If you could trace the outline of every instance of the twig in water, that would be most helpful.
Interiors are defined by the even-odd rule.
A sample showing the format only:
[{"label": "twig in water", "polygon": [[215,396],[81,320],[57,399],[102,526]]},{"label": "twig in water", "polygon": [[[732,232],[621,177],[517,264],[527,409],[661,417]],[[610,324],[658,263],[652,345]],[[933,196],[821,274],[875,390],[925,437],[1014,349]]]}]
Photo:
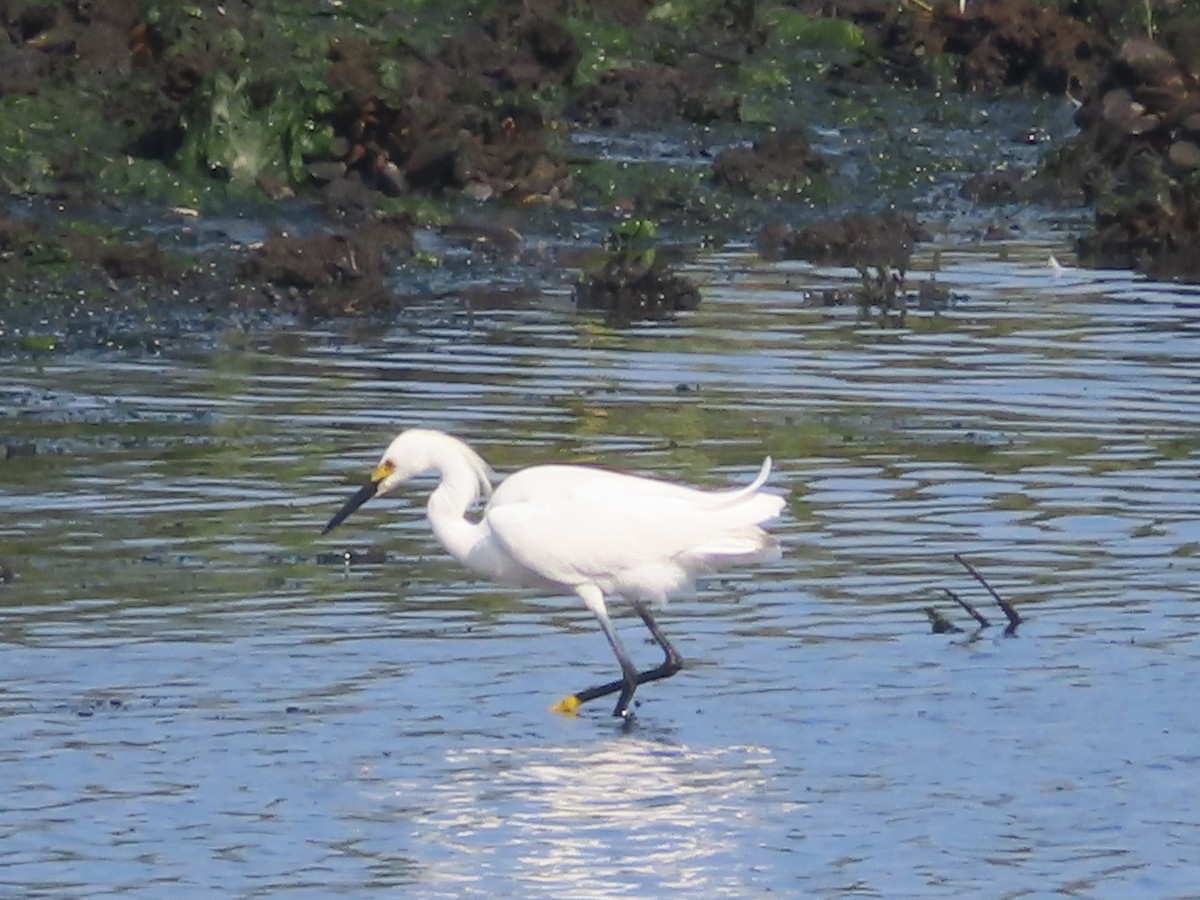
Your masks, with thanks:
[{"label": "twig in water", "polygon": [[954,557],[989,593],[998,604],[1008,619],[1009,624],[1006,629],[1006,634],[1010,635],[1014,633],[1017,627],[1021,622],[1021,618],[1011,603],[1000,596],[977,570],[959,554],[955,552]]},{"label": "twig in water", "polygon": [[955,633],[960,633],[963,629],[947,620],[935,607],[926,607],[924,610],[932,625],[932,631],[934,634]]},{"label": "twig in water", "polygon": [[989,627],[991,623],[971,604],[964,600],[956,593],[948,589],[943,588],[944,593],[956,602],[982,627]]}]

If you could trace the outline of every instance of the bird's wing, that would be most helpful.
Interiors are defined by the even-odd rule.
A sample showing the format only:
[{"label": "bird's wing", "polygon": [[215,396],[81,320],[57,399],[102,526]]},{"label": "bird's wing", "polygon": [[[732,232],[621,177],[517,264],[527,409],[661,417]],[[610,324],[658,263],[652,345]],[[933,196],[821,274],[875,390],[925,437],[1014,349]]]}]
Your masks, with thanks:
[{"label": "bird's wing", "polygon": [[706,557],[749,555],[764,548],[764,535],[754,524],[778,514],[783,499],[753,492],[761,485],[765,471],[748,490],[711,492],[601,469],[575,466],[541,466],[521,471],[501,484],[484,514],[492,534],[515,560],[548,580],[569,586],[589,582],[614,587],[625,581],[659,578],[647,573],[702,568]]}]

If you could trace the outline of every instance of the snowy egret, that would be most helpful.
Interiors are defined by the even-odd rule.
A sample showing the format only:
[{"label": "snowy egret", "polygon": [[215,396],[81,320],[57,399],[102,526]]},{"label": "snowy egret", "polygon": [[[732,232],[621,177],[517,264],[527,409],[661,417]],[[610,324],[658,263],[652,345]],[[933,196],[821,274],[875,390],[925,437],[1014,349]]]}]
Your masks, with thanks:
[{"label": "snowy egret", "polygon": [[[499,583],[556,592],[575,592],[597,619],[620,664],[622,678],[572,694],[555,705],[555,710],[572,713],[585,701],[620,692],[613,715],[629,718],[629,704],[638,685],[674,675],[683,661],[654,621],[647,604],[691,588],[698,574],[726,566],[779,558],[779,543],[759,526],[780,514],[785,499],[762,491],[772,464],[767,456],[755,480],[743,487],[725,490],[704,490],[586,465],[558,464],[532,466],[512,474],[492,492],[493,473],[488,464],[461,439],[436,430],[410,428],[392,441],[365,485],[334,515],[322,533],[328,533],[368,500],[386,494],[416,476],[435,473],[440,480],[427,501],[427,516],[437,540],[456,560],[469,569]],[[666,656],[660,667],[637,672],[615,631],[604,599],[616,595],[630,602]],[[467,512],[481,497],[491,495],[478,522],[467,518]]]}]

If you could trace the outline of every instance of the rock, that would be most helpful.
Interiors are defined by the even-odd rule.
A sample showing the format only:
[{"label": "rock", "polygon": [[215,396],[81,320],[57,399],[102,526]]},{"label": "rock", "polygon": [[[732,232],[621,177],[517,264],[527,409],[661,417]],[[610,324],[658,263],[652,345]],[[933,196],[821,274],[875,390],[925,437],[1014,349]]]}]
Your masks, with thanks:
[{"label": "rock", "polygon": [[331,182],[344,176],[346,171],[345,163],[339,160],[331,160],[329,161],[319,161],[308,164],[305,168],[312,179],[319,184]]},{"label": "rock", "polygon": [[1200,169],[1200,145],[1192,141],[1181,140],[1172,144],[1168,152],[1168,158],[1171,164],[1184,171],[1194,171]]},{"label": "rock", "polygon": [[719,154],[713,164],[713,178],[718,183],[759,196],[770,196],[789,193],[801,193],[810,186],[814,177],[826,171],[825,159],[811,148],[807,134],[797,128],[780,133],[769,134],[754,142],[753,147],[737,147],[726,149]]},{"label": "rock", "polygon": [[1102,103],[1102,114],[1105,122],[1120,132],[1127,135],[1140,135],[1153,130],[1159,123],[1157,116],[1147,114],[1145,107],[1134,99],[1130,92],[1124,88],[1117,88],[1105,94]]},{"label": "rock", "polygon": [[1181,77],[1178,64],[1173,56],[1165,49],[1146,37],[1136,37],[1126,41],[1121,47],[1117,58],[1119,63],[1128,70],[1134,84],[1163,85],[1172,82],[1180,82]]},{"label": "rock", "polygon": [[795,230],[783,238],[781,251],[784,258],[804,259],[818,264],[907,269],[914,245],[920,240],[928,238],[928,233],[910,216],[895,211],[879,215],[852,215],[836,220],[823,222]]}]

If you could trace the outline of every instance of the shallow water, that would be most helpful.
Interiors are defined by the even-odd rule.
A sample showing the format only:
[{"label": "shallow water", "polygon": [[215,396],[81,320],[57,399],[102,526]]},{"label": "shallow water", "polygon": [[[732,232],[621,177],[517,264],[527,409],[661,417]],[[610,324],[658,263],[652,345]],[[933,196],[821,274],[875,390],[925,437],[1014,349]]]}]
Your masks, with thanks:
[{"label": "shallow water", "polygon": [[[641,896],[679,890],[712,897],[781,893],[826,896],[1189,896],[1200,861],[1194,685],[1200,670],[1200,522],[1200,293],[1113,273],[1050,269],[1052,244],[942,250],[937,278],[960,298],[945,314],[911,314],[904,330],[856,321],[854,309],[808,306],[816,291],[853,284],[856,274],[725,253],[695,267],[706,299],[685,322],[612,333],[571,315],[560,297],[540,309],[467,314],[451,304],[373,336],[329,330],[260,338],[198,338],[158,357],[81,354],[0,361],[0,425],[10,458],[0,464],[0,557],[18,576],[0,589],[4,676],[0,683],[0,891],[17,895],[355,895],[401,884],[413,896]],[[603,700],[572,720],[546,710],[560,695],[615,675],[607,644],[579,604],[474,583],[438,550],[423,521],[423,489],[369,505],[327,539],[317,533],[397,429],[420,423],[462,433],[502,472],[554,458],[583,459],[715,486],[751,477],[765,452],[775,456],[774,487],[789,494],[781,563],[711,579],[659,616],[688,663],[676,678],[642,687],[636,727],[623,733]],[[962,593],[995,622],[1003,618],[952,555],[962,552],[1027,618],[1015,637],[974,629],[941,589]],[[640,663],[657,662],[634,617],[618,621]],[[923,608],[934,605],[967,631],[931,635]],[[344,566],[338,554],[367,548],[383,558]]]}]

